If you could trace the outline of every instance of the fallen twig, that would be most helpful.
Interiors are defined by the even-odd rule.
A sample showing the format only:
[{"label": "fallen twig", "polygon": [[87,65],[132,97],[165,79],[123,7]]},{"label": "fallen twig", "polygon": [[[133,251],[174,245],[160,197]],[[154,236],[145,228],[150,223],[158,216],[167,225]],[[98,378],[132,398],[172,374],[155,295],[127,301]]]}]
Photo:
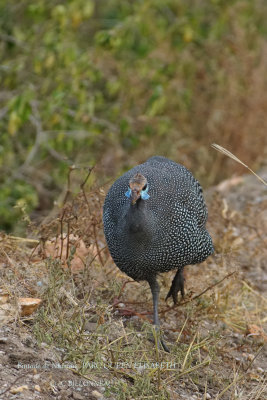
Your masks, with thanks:
[{"label": "fallen twig", "polygon": [[182,302],[178,304],[172,306],[160,312],[162,314],[164,314],[170,310],[174,309],[177,306],[183,306],[183,305],[193,301],[200,297],[208,291],[210,290],[221,283],[226,279],[227,279],[236,273],[236,271],[233,271],[222,278],[222,279],[215,283],[207,287],[205,290],[198,294],[194,296],[190,299]]},{"label": "fallen twig", "polygon": [[15,383],[20,379],[31,373],[32,373],[32,371],[28,371],[23,374],[17,377],[4,391],[0,393],[0,397],[1,396],[10,390]]},{"label": "fallen twig", "polygon": [[18,241],[19,242],[24,242],[33,243],[38,245],[39,244],[39,240],[27,238],[18,237],[14,236],[9,236],[11,235],[7,236],[9,239]]}]

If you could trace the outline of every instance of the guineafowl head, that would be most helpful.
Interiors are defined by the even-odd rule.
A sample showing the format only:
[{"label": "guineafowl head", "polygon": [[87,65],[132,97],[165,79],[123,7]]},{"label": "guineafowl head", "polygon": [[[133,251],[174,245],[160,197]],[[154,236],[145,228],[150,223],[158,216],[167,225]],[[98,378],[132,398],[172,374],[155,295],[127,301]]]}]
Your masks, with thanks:
[{"label": "guineafowl head", "polygon": [[125,194],[125,196],[131,200],[132,205],[134,205],[140,198],[144,200],[145,200],[149,199],[148,188],[148,183],[146,178],[140,173],[136,173],[129,181],[129,186],[128,190]]}]

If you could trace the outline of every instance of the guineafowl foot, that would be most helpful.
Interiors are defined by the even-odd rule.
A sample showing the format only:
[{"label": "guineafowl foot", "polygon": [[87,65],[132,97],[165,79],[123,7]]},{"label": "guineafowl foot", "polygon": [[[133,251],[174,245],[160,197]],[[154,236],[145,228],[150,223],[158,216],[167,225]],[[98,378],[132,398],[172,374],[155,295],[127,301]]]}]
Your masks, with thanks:
[{"label": "guineafowl foot", "polygon": [[177,300],[178,294],[180,291],[181,293],[182,298],[184,298],[184,282],[183,269],[179,269],[176,274],[172,282],[171,287],[165,299],[165,301],[170,297],[172,296],[174,304],[177,304]]},{"label": "guineafowl foot", "polygon": [[170,351],[168,347],[165,343],[161,337],[160,341],[161,345],[165,352],[171,353],[170,352]]},{"label": "guineafowl foot", "polygon": [[157,347],[159,349],[163,348],[164,351],[169,353],[170,351],[168,347],[165,343],[161,336],[160,329],[159,327],[154,325],[153,338],[152,336],[149,340],[153,341]]}]

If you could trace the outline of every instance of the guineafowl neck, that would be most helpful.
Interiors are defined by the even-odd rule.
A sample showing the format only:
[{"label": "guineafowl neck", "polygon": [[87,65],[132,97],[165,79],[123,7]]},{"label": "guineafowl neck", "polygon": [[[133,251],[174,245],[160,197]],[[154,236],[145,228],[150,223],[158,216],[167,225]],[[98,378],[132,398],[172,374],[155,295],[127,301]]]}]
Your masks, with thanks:
[{"label": "guineafowl neck", "polygon": [[139,233],[143,235],[144,234],[149,231],[149,226],[148,221],[150,212],[147,209],[145,201],[141,200],[139,200],[133,205],[131,204],[126,215],[126,219],[130,234],[137,234]]}]

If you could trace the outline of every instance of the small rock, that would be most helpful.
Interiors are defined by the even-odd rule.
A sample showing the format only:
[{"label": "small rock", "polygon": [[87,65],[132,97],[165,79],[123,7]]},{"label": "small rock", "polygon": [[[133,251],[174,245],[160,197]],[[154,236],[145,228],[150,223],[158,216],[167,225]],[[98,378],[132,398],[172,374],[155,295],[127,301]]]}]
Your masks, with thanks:
[{"label": "small rock", "polygon": [[239,338],[240,338],[240,334],[235,332],[236,333],[231,334],[234,336],[232,337]]},{"label": "small rock", "polygon": [[206,398],[207,400],[211,399],[211,395],[208,393],[206,393]]},{"label": "small rock", "polygon": [[101,393],[96,390],[94,390],[93,389],[92,394],[96,399],[101,399],[103,397]]},{"label": "small rock", "polygon": [[24,339],[23,342],[25,346],[30,347],[31,347],[33,343],[31,337],[28,337]]},{"label": "small rock", "polygon": [[90,331],[88,332],[95,331],[97,328],[98,324],[96,322],[92,322],[86,321],[84,327],[85,330]]},{"label": "small rock", "polygon": [[72,396],[74,400],[84,400],[84,397],[80,394],[76,392],[73,392]]},{"label": "small rock", "polygon": [[61,390],[60,394],[62,399],[66,399],[72,396],[72,390],[68,389],[69,390]]}]

